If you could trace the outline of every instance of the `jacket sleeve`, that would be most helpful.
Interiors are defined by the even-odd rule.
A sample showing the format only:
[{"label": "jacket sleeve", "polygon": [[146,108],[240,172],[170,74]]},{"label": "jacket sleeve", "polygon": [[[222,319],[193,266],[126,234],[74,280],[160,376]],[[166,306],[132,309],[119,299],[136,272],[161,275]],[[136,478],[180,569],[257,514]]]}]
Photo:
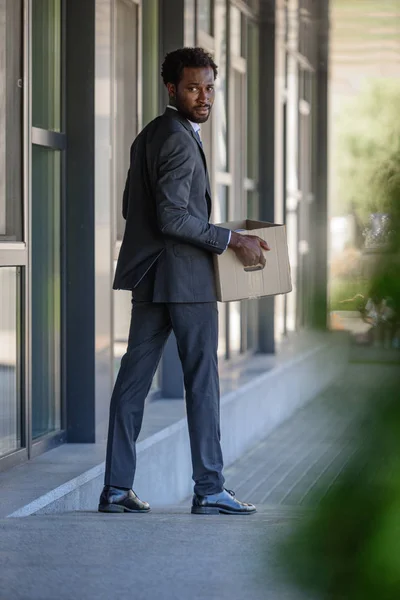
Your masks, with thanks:
[{"label": "jacket sleeve", "polygon": [[167,139],[161,149],[159,156],[156,189],[157,218],[160,229],[164,234],[192,244],[217,254],[221,254],[226,248],[229,242],[230,230],[216,226],[189,214],[188,207],[191,185],[195,165],[195,161],[186,142],[186,136],[179,132],[175,132]]}]

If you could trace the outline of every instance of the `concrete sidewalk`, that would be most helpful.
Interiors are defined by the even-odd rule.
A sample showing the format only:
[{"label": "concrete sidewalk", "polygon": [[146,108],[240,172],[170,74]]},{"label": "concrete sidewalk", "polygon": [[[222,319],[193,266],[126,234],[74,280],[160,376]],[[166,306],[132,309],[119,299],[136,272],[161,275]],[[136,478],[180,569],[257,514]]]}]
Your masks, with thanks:
[{"label": "concrete sidewalk", "polygon": [[253,516],[212,518],[193,516],[180,509],[163,510],[147,515],[120,515],[116,517],[94,513],[36,516],[0,522],[1,555],[0,600],[109,600],[113,598],[132,598],[136,600],[298,600],[302,598],[282,582],[277,581],[272,569],[276,560],[273,556],[274,542],[289,525],[293,518],[265,509]]},{"label": "concrete sidewalk", "polygon": [[227,487],[235,489],[239,498],[258,503],[258,513],[250,516],[193,516],[189,514],[190,498],[176,507],[157,508],[147,515],[107,515],[86,511],[56,515],[38,515],[20,519],[4,519],[0,521],[0,600],[100,600],[129,595],[138,600],[243,600],[313,600],[296,591],[278,575],[275,551],[277,541],[297,523],[339,478],[354,449],[354,433],[365,404],[365,391],[380,390],[381,383],[388,380],[396,367],[377,365],[351,365],[341,380],[330,387],[257,445],[225,471]]}]

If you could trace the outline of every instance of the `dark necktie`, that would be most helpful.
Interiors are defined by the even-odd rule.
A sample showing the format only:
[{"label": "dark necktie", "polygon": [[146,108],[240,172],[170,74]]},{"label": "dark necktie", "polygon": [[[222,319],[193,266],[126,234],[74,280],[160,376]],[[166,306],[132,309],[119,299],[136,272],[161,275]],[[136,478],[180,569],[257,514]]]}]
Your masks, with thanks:
[{"label": "dark necktie", "polygon": [[194,131],[195,135],[201,146],[202,148],[203,146],[202,141],[200,137],[199,130]]}]

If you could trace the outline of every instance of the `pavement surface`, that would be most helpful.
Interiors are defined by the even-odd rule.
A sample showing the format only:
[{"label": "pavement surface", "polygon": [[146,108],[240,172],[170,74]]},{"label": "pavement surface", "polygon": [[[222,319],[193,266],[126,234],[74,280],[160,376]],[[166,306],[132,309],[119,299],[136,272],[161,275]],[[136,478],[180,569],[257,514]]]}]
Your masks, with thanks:
[{"label": "pavement surface", "polygon": [[354,440],[358,422],[364,407],[366,390],[377,389],[393,374],[393,367],[381,365],[351,365],[341,381],[332,386],[249,452],[225,472],[227,487],[235,490],[239,499],[251,501],[258,504],[258,513],[248,516],[194,516],[189,513],[190,498],[180,506],[154,511],[145,515],[106,515],[93,512],[83,512],[0,520],[0,600],[106,600],[117,597],[131,597],[137,600],[312,600],[294,589],[279,570],[276,553],[277,544],[327,492],[338,480],[355,449]]},{"label": "pavement surface", "polygon": [[251,599],[298,600],[300,596],[270,575],[273,562],[274,540],[279,538],[292,517],[262,510],[252,517],[225,517],[217,520],[204,516],[193,516],[180,509],[170,509],[146,515],[117,515],[100,515],[96,513],[80,513],[58,516],[45,516],[6,521],[1,524],[1,553],[0,599],[5,600],[92,600],[108,600],[119,597],[141,600]]}]

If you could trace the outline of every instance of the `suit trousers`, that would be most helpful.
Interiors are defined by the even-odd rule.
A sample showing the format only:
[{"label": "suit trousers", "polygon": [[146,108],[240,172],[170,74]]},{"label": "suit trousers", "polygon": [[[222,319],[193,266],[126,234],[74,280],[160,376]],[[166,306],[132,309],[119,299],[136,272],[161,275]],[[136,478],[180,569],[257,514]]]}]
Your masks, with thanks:
[{"label": "suit trousers", "polygon": [[220,397],[217,353],[218,337],[218,311],[216,302],[204,303],[164,303],[138,302],[134,300],[127,351],[123,357],[111,400],[105,476],[105,484],[129,489],[133,483],[136,466],[136,443],[142,424],[145,400],[148,393],[165,344],[171,331],[175,332],[179,354],[183,369],[186,394],[186,408],[190,441],[195,494],[203,495],[213,494],[222,491],[224,483],[222,472],[223,460],[220,442]]}]

